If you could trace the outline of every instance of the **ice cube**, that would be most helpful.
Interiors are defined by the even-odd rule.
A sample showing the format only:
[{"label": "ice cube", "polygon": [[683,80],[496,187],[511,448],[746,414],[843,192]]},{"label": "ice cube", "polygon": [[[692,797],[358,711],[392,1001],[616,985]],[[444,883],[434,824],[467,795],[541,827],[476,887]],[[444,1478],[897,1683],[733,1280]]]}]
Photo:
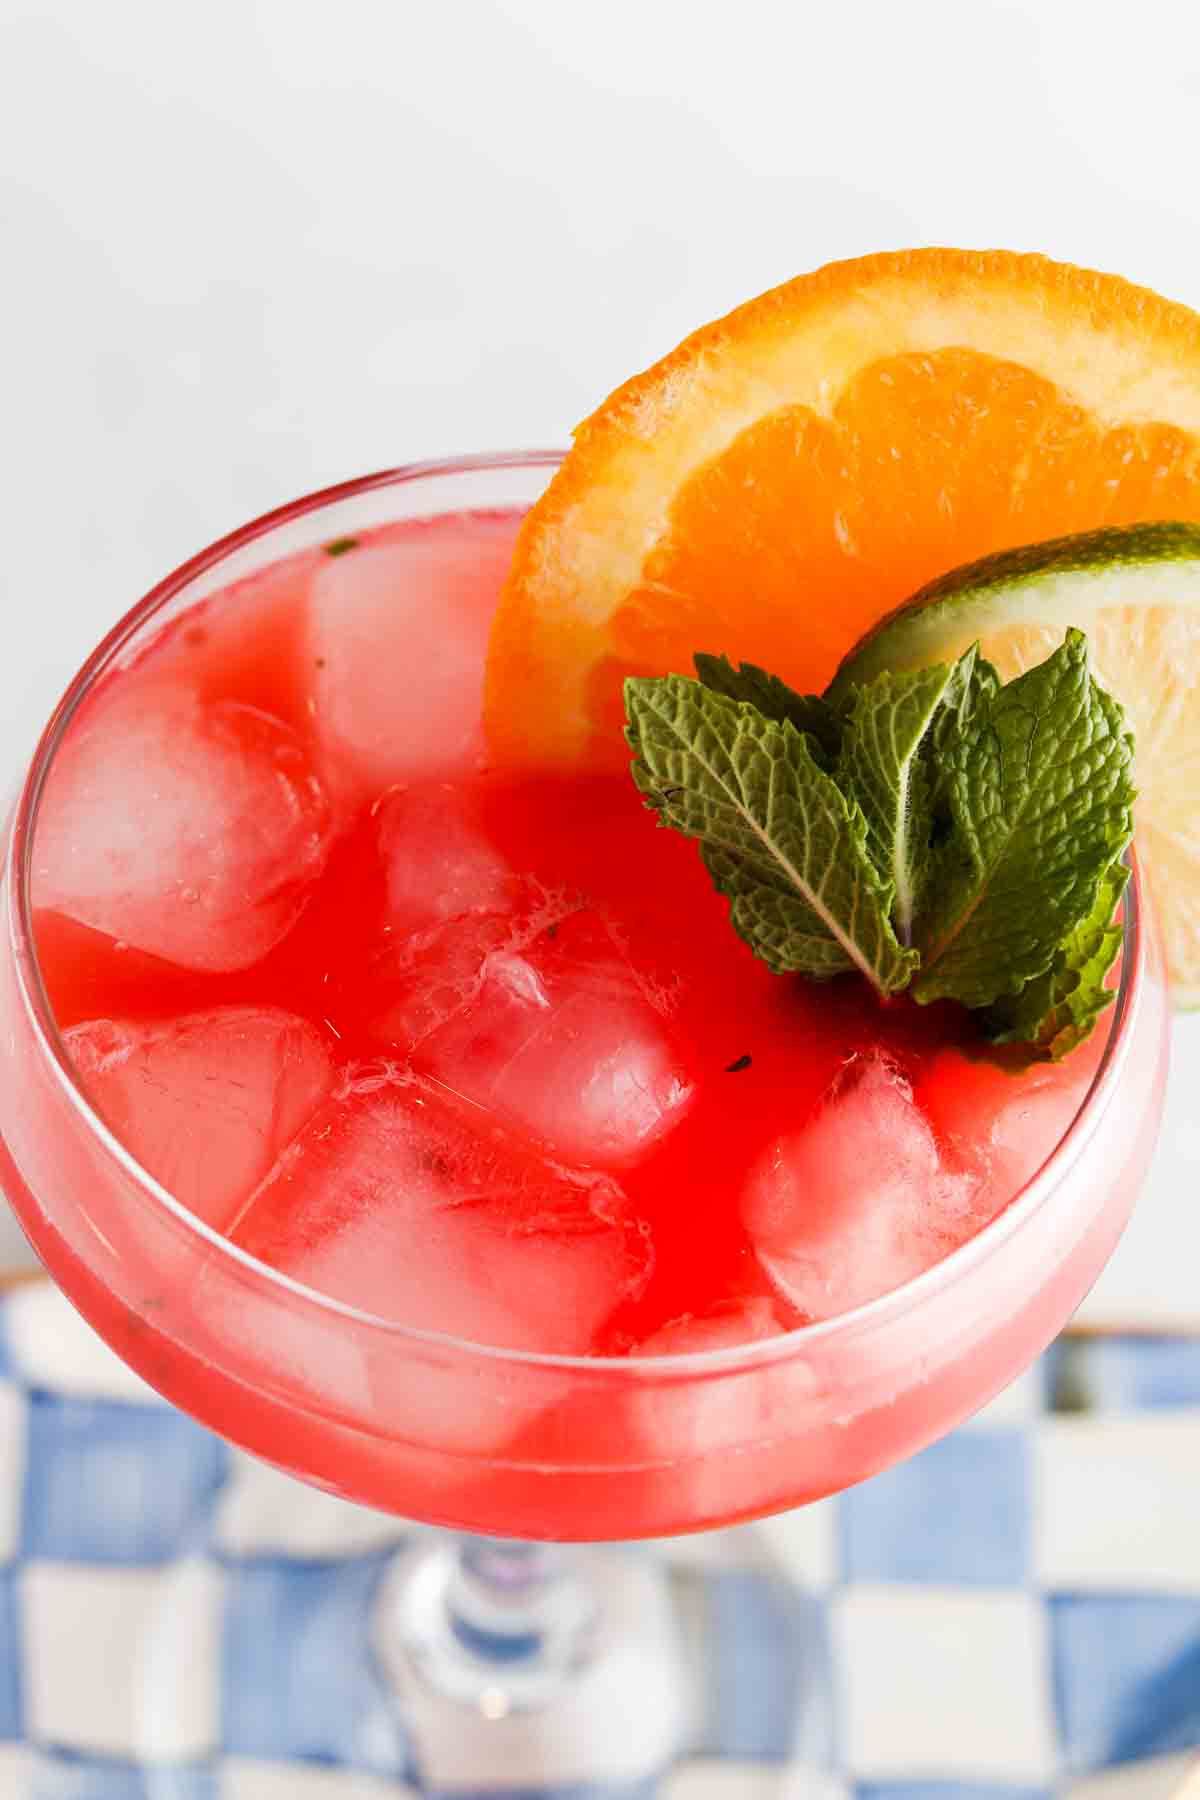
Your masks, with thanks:
[{"label": "ice cube", "polygon": [[398,931],[424,928],[463,914],[505,910],[516,897],[517,882],[504,859],[486,838],[461,787],[446,782],[391,789],[377,807],[379,847],[386,873],[389,926]]},{"label": "ice cube", "polygon": [[595,910],[545,895],[523,913],[459,919],[406,949],[406,974],[398,980],[397,998],[380,1024],[394,1042],[402,1029],[411,1032],[408,1048],[416,1066],[516,1128],[540,1139],[568,1161],[617,1168],[633,1163],[683,1119],[695,1090],[690,1054],[666,1013],[660,990],[645,984],[619,939]]},{"label": "ice cube", "polygon": [[931,1128],[914,1101],[911,1086],[899,1068],[881,1053],[866,1053],[850,1060],[813,1116],[800,1130],[781,1135],[768,1147],[751,1173],[744,1196],[743,1216],[764,1268],[790,1302],[813,1320],[833,1316],[888,1293],[935,1264],[983,1225],[989,1213],[977,1178],[946,1166]]},{"label": "ice cube", "polygon": [[[736,1372],[727,1368],[686,1376],[641,1398],[641,1424],[649,1456],[702,1457],[713,1451],[784,1441],[796,1432],[817,1388],[807,1358],[793,1354],[761,1362],[749,1361]],[[702,1316],[690,1316],[668,1323],[637,1348],[635,1355],[651,1357],[727,1352],[779,1336],[789,1328],[772,1300],[762,1296],[729,1300]],[[695,1489],[721,1488],[723,1471],[710,1467],[681,1475]]]},{"label": "ice cube", "polygon": [[402,1059],[413,1060],[429,1037],[475,1002],[481,987],[486,960],[493,951],[504,950],[511,942],[514,922],[503,914],[472,914],[394,942],[378,953],[370,969],[374,1008],[368,1027],[376,1045]]},{"label": "ice cube", "polygon": [[561,1168],[431,1081],[384,1067],[365,1071],[325,1105],[290,1146],[252,1198],[231,1234],[242,1247],[327,1296],[404,1325],[498,1348],[587,1354],[614,1308],[642,1287],[650,1269],[647,1240],[613,1180]]},{"label": "ice cube", "polygon": [[314,1028],[300,1018],[273,1007],[227,1006],[154,1024],[100,1020],[76,1026],[63,1035],[85,1092],[117,1135],[147,1171],[183,1203],[217,1229],[226,1229],[250,1194],[333,1087],[333,1071],[324,1043]]},{"label": "ice cube", "polygon": [[194,970],[241,970],[260,960],[291,928],[325,862],[330,830],[329,805],[296,732],[267,714],[236,702],[202,703],[185,683],[141,678],[136,672],[121,676],[78,718],[57,754],[42,803],[33,854],[34,905],[51,908],[145,951]]},{"label": "ice cube", "polygon": [[977,1168],[999,1208],[1013,1198],[1049,1157],[1076,1115],[1093,1077],[1103,1048],[1104,1034],[1102,1029],[1060,1064],[1039,1063],[1018,1070],[984,1056],[968,1057],[951,1048],[936,1056],[921,1086],[921,1103],[943,1140],[954,1146],[964,1160]]},{"label": "ice cube", "polygon": [[776,1305],[768,1296],[753,1296],[728,1300],[702,1315],[684,1315],[662,1326],[630,1352],[639,1357],[682,1356],[734,1349],[743,1344],[762,1341],[788,1329]]},{"label": "ice cube", "polygon": [[663,1326],[630,1352],[639,1359],[679,1358],[728,1352],[725,1362],[708,1369],[653,1367],[624,1384],[622,1394],[609,1397],[606,1412],[588,1420],[587,1433],[607,1455],[623,1455],[639,1465],[669,1464],[672,1501],[680,1518],[726,1517],[754,1506],[754,1477],[734,1451],[761,1450],[793,1440],[810,1414],[817,1384],[806,1355],[783,1347],[776,1356],[736,1356],[736,1351],[776,1339],[789,1329],[778,1305],[768,1296],[745,1296],[726,1300],[704,1314],[683,1316]]},{"label": "ice cube", "polygon": [[507,515],[478,513],[417,522],[387,543],[365,546],[328,561],[315,577],[310,595],[307,651],[317,725],[339,779],[367,794],[421,775],[441,775],[475,766],[482,751],[480,719],[485,655],[490,621],[511,556],[517,521]]},{"label": "ice cube", "polygon": [[[464,1347],[354,1323],[336,1311],[278,1297],[269,1307],[260,1295],[248,1306],[225,1277],[202,1279],[192,1298],[219,1338],[236,1332],[244,1357],[263,1383],[281,1382],[403,1443],[471,1459],[469,1481],[479,1479],[481,1456],[505,1451],[531,1423],[557,1403],[569,1376],[540,1362],[486,1354],[469,1346],[589,1354],[612,1312],[646,1285],[652,1260],[648,1237],[612,1178],[562,1169],[432,1082],[382,1064],[354,1066],[267,1176],[229,1232],[234,1244],[321,1294],[399,1325],[467,1340]],[[449,1462],[438,1476],[448,1497],[457,1479]]]}]

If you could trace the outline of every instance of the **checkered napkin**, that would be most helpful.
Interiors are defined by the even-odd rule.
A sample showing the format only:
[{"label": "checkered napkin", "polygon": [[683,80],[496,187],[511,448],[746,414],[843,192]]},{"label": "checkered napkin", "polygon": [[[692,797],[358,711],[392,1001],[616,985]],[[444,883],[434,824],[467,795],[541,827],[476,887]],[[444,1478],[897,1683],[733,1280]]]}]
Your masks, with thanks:
[{"label": "checkered napkin", "polygon": [[716,1533],[659,1548],[681,1616],[709,1624],[704,1740],[666,1777],[653,1711],[550,1742],[536,1768],[475,1767],[480,1752],[455,1728],[418,1743],[407,1737],[369,1649],[366,1622],[381,1579],[412,1530],[304,1488],[240,1456],[159,1400],[106,1351],[47,1283],[20,1288],[0,1306],[0,1797],[4,1800],[391,1800],[420,1794],[486,1800],[837,1800],[1037,1800],[1050,1795],[1161,1797],[1172,1792],[1200,1739],[1200,1341],[1159,1338],[1062,1341],[1040,1367],[969,1425],[911,1462],[839,1498],[737,1533]]}]

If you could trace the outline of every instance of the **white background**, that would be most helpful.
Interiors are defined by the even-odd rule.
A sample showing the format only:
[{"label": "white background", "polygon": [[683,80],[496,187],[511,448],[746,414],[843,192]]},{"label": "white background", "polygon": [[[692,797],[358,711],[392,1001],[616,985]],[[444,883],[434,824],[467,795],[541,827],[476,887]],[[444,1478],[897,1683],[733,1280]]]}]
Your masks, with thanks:
[{"label": "white background", "polygon": [[[701,322],[764,287],[834,257],[929,241],[1031,248],[1125,274],[1200,307],[1200,29],[1179,5],[1073,0],[908,0],[907,4],[618,0],[336,0],[207,0],[0,0],[0,595],[0,757],[14,774],[37,726],[90,643],[157,578],[217,534],[306,488],[414,456],[557,441],[613,385]],[[1166,1141],[1140,1221],[1100,1294],[1104,1307],[1200,1312],[1200,1132],[1191,1098],[1200,1077],[1200,1020],[1182,1029]]]}]

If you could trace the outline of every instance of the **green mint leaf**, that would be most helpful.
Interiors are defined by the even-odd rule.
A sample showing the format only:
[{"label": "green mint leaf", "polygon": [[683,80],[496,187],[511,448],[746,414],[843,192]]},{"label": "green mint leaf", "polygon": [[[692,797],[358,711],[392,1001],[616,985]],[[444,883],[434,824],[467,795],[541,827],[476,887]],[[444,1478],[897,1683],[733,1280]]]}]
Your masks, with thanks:
[{"label": "green mint leaf", "polygon": [[625,694],[634,781],[662,823],[700,841],[703,859],[720,891],[729,899],[732,924],[759,957],[778,973],[799,972],[821,979],[856,968],[883,994],[897,991],[908,984],[918,957],[898,944],[890,922],[891,889],[877,874],[866,849],[866,822],[815,758],[808,738],[789,721],[766,718],[753,704],[737,701],[680,675],[655,679],[628,679]]},{"label": "green mint leaf", "polygon": [[972,687],[977,651],[972,647],[958,663],[897,674],[886,672],[852,691],[837,771],[838,782],[847,796],[858,802],[866,821],[868,849],[882,877],[894,889],[893,922],[901,943],[912,944],[915,918],[922,901],[930,869],[934,795],[938,765],[927,753],[934,728],[948,721],[957,730]]},{"label": "green mint leaf", "polygon": [[917,934],[922,969],[913,990],[921,1002],[949,996],[977,1009],[1013,993],[1048,970],[1060,945],[1094,909],[1101,880],[1129,841],[1132,828],[1132,743],[1119,704],[1092,679],[1084,633],[1071,629],[1059,650],[975,708],[961,731],[949,735],[942,751],[950,828],[934,859]]},{"label": "green mint leaf", "polygon": [[1089,1036],[1099,1016],[1114,999],[1114,991],[1104,983],[1122,947],[1123,929],[1114,916],[1131,871],[1119,862],[1102,877],[1092,911],[1062,942],[1048,971],[1030,981],[1018,996],[999,1000],[982,1021],[989,1036],[999,1044],[1028,1044],[1035,1055],[1057,1062]]},{"label": "green mint leaf", "polygon": [[960,657],[954,668],[954,677],[943,698],[943,703],[933,722],[925,748],[932,774],[935,809],[945,794],[946,752],[951,742],[963,732],[974,714],[991,703],[1002,686],[996,670],[980,653],[977,644]]},{"label": "green mint leaf", "polygon": [[751,704],[766,718],[781,722],[788,720],[799,730],[815,740],[829,765],[838,756],[842,735],[842,718],[837,710],[821,696],[799,694],[781,679],[750,663],[741,663],[735,667],[728,658],[700,652],[693,657],[698,677],[705,687],[732,700]]}]

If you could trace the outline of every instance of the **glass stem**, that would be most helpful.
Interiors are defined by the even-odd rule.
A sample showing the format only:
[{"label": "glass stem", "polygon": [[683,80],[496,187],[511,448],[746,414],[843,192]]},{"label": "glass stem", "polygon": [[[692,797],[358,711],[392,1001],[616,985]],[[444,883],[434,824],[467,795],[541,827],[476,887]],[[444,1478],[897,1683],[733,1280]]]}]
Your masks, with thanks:
[{"label": "glass stem", "polygon": [[420,1539],[398,1555],[384,1577],[377,1604],[375,1646],[382,1672],[389,1677],[425,1779],[434,1790],[477,1792],[483,1773],[512,1792],[592,1782],[631,1783],[670,1766],[686,1742],[697,1697],[665,1570],[656,1560],[617,1546],[556,1546],[445,1534]]},{"label": "glass stem", "polygon": [[407,1553],[390,1573],[382,1596],[378,1644],[385,1663],[396,1672],[397,1657],[410,1674],[442,1696],[462,1701],[491,1717],[545,1705],[588,1664],[600,1605],[585,1566],[586,1552],[571,1553],[556,1546],[447,1534]]},{"label": "glass stem", "polygon": [[580,1653],[596,1608],[587,1585],[575,1582],[568,1555],[560,1547],[509,1540],[491,1540],[466,1536],[459,1541],[457,1563],[446,1594],[450,1628],[468,1651],[485,1662],[504,1665],[561,1656],[571,1639]]}]

